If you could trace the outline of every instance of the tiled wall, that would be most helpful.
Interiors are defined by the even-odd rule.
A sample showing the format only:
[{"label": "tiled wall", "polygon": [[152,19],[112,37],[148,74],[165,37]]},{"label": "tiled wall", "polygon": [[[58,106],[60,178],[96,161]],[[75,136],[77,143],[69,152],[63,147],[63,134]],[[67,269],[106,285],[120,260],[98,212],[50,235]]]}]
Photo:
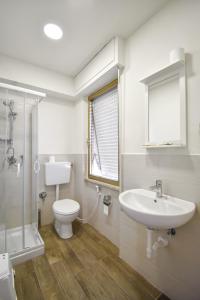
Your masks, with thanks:
[{"label": "tiled wall", "polygon": [[[98,230],[107,237],[114,243],[119,246],[119,211],[118,192],[102,187],[101,190],[102,195],[106,194],[110,194],[112,198],[112,204],[109,216],[105,216],[103,212],[103,208],[102,197],[96,210],[92,218],[88,219],[87,216],[91,215],[91,212],[96,204],[97,198],[96,185],[85,180],[86,161],[87,159],[86,155],[78,154],[70,154],[66,155],[55,155],[56,161],[71,161],[73,165],[72,168],[72,174],[71,179],[69,184],[65,184],[60,186],[60,199],[66,198],[70,198],[75,200],[80,203],[81,209],[80,216],[86,220],[83,222],[88,222],[94,226]],[[47,197],[45,201],[40,200],[41,216],[41,220],[43,225],[48,224],[53,222],[52,206],[55,199],[55,186],[45,186],[44,167],[44,163],[48,161],[48,155],[40,155],[41,170],[39,178],[39,192],[46,191],[47,193]]]},{"label": "tiled wall", "polygon": [[[40,199],[39,202],[39,206],[41,209],[41,221],[42,225],[49,224],[53,222],[53,217],[52,206],[56,196],[55,194],[56,190],[56,186],[46,186],[45,183],[45,170],[44,163],[49,161],[49,155],[40,155],[39,158],[41,166],[39,177],[39,188],[38,192],[46,191],[47,193],[47,197],[45,201],[44,201]],[[72,162],[72,166],[71,179],[69,184],[66,184],[60,185],[60,199],[69,198],[74,199],[75,169],[74,159],[74,155],[70,154],[66,155],[55,155],[55,160],[58,161],[68,161]]]},{"label": "tiled wall", "polygon": [[[135,188],[148,188],[155,183],[155,179],[162,179],[163,185],[164,193],[190,201],[197,203],[197,211],[195,217],[187,224],[177,229],[176,237],[171,238],[168,247],[159,249],[156,256],[151,259],[146,258],[146,231],[145,227],[135,222],[129,218],[122,212],[120,214],[120,256],[172,299],[179,300],[198,300],[200,296],[199,277],[200,279],[200,262],[199,258],[200,240],[200,219],[198,209],[200,206],[200,155],[177,155],[173,154],[159,155],[155,154],[143,155],[133,155],[123,155],[123,190]],[[154,238],[160,233],[155,232]],[[166,235],[165,231],[161,232]]]},{"label": "tiled wall", "polygon": [[[110,240],[117,246],[119,247],[119,240],[120,218],[120,211],[118,198],[119,192],[108,188],[102,187],[101,189],[102,195],[108,194],[111,195],[112,205],[111,203],[110,211],[108,216],[104,214],[103,209],[103,201],[102,203],[103,195],[102,197],[97,210],[93,217],[94,218],[89,219],[88,222],[89,223]],[[94,201],[96,201],[96,197],[97,197],[94,185],[88,182],[86,185],[87,200],[90,211],[94,205]]]},{"label": "tiled wall", "polygon": [[[87,219],[90,217],[93,210],[96,205],[97,198],[98,196],[96,190],[96,184],[85,180],[87,167],[87,155],[76,155],[76,158],[80,158],[76,162],[76,166],[79,170],[78,174],[76,173],[78,184],[79,182],[78,188],[76,188],[75,196],[82,204],[84,211],[83,215],[86,220],[99,231],[109,239],[116,245],[119,246],[119,207],[118,196],[119,192],[105,187],[101,186],[101,192],[102,196],[99,200],[98,206],[91,218]],[[111,195],[112,203],[108,216],[105,215],[103,211],[103,196],[107,194]],[[79,198],[77,192],[81,193],[82,199]]]}]

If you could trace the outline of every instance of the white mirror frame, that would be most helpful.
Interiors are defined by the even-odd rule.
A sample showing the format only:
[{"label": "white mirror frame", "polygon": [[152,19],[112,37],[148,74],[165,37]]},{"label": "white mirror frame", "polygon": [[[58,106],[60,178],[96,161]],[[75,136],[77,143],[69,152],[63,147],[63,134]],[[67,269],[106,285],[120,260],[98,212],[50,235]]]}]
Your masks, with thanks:
[{"label": "white mirror frame", "polygon": [[[181,60],[174,63],[147,77],[139,81],[145,85],[145,143],[143,146],[147,148],[175,147],[185,147],[187,143],[186,130],[186,78],[185,65],[185,61]],[[171,141],[164,144],[153,144],[149,139],[149,91],[150,87],[154,86],[162,82],[167,81],[173,77],[177,77],[179,82],[180,106],[180,139],[175,141]]]}]

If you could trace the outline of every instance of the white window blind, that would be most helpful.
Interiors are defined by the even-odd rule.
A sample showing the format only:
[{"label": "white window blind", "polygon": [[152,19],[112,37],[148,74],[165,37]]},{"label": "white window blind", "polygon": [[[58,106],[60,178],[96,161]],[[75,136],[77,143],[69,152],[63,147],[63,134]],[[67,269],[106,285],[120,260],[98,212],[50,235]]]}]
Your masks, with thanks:
[{"label": "white window blind", "polygon": [[118,165],[119,145],[118,141],[119,137],[118,130],[118,93],[117,86],[111,90],[96,98],[90,101],[90,170],[89,175],[95,176],[101,179],[105,179],[109,181],[113,181],[117,183],[119,179],[118,176]]}]

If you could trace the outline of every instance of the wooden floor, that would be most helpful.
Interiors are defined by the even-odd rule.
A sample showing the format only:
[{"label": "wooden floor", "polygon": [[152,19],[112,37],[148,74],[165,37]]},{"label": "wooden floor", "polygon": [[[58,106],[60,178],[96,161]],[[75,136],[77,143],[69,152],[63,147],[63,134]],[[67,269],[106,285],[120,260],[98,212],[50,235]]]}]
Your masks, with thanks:
[{"label": "wooden floor", "polygon": [[121,300],[126,299],[140,300],[167,299],[157,290],[153,287],[123,261],[118,256],[118,248],[112,244],[109,240],[97,232],[94,228],[87,224],[81,225],[75,222],[74,227],[74,235],[71,239],[63,240],[58,237],[55,232],[53,226],[44,226],[40,231],[45,243],[45,255],[39,257],[15,267],[16,275],[16,288],[18,300],[47,300],[68,299],[72,300],[81,299]]}]

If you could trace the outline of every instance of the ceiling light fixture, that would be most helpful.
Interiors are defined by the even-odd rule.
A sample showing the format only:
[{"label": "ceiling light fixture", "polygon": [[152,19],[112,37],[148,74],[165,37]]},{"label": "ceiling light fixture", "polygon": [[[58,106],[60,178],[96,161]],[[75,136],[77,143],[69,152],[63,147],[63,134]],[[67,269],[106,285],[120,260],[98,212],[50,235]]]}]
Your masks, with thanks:
[{"label": "ceiling light fixture", "polygon": [[58,25],[50,23],[49,23],[44,26],[44,33],[45,33],[47,37],[52,39],[57,40],[61,39],[63,35],[63,31],[62,30]]}]

